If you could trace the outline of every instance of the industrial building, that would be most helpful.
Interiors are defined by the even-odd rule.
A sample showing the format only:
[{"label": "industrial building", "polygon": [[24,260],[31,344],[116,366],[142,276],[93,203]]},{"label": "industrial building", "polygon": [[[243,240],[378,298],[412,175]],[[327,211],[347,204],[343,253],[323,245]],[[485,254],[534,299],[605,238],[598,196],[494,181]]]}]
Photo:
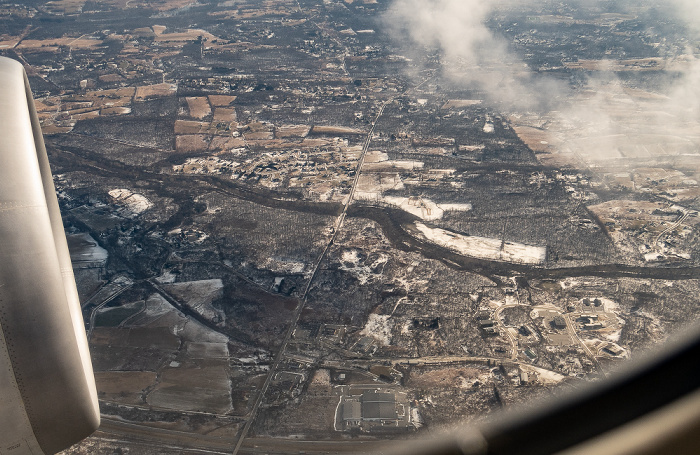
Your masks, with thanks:
[{"label": "industrial building", "polygon": [[338,408],[336,420],[338,430],[349,430],[356,428],[366,432],[384,428],[408,427],[410,418],[406,410],[408,405],[398,402],[395,391],[382,389],[365,390],[359,395],[342,396]]}]

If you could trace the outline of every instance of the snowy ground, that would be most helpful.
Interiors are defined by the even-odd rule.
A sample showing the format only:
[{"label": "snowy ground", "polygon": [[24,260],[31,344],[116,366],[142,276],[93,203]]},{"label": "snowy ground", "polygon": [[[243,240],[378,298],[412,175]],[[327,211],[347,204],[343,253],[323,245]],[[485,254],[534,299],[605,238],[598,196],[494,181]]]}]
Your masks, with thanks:
[{"label": "snowy ground", "polygon": [[[401,190],[405,188],[404,182],[398,170],[408,170],[423,169],[425,163],[418,161],[390,161],[387,154],[379,151],[369,151],[367,155],[362,169],[363,173],[359,176],[354,196],[354,200],[379,202],[393,205],[426,221],[431,221],[441,219],[446,211],[468,211],[472,209],[472,205],[467,203],[455,203],[439,204],[427,198],[415,197],[407,197],[385,196],[385,192],[393,190]],[[455,173],[455,169],[433,169],[426,172],[437,179]]]},{"label": "snowy ground", "polygon": [[472,209],[472,204],[438,204],[427,198],[425,198],[385,196],[382,194],[386,187],[383,182],[370,187],[363,187],[355,193],[355,200],[366,200],[386,203],[397,207],[426,221],[434,221],[442,218],[445,212],[450,211],[468,211]]},{"label": "snowy ground", "polygon": [[263,268],[279,274],[299,274],[304,273],[307,265],[303,262],[288,258],[272,257],[267,259],[263,265]]},{"label": "snowy ground", "polygon": [[602,306],[604,311],[609,313],[613,312],[619,308],[619,303],[613,300],[595,295],[590,295],[580,300],[583,306],[583,300],[587,298],[590,302],[594,302],[595,300],[599,300]]},{"label": "snowy ground", "polygon": [[606,333],[603,335],[606,340],[615,343],[619,342],[622,333],[622,329],[618,329],[614,331]]},{"label": "snowy ground", "polygon": [[143,213],[154,205],[144,196],[126,189],[113,189],[107,193],[114,199],[117,204],[122,206],[121,214],[125,216],[133,215],[134,216]]},{"label": "snowy ground", "polygon": [[369,264],[364,264],[361,258],[359,250],[351,249],[342,252],[342,264],[338,269],[351,273],[363,286],[373,277],[377,278],[382,276],[383,265],[387,263],[389,257],[380,253],[376,260]]},{"label": "snowy ground", "polygon": [[223,291],[223,284],[220,278],[219,279],[205,280],[167,284],[163,285],[163,288],[195,311],[208,319],[220,322],[225,319],[224,312],[212,306],[212,302],[217,299],[221,298]]},{"label": "snowy ground", "polygon": [[384,196],[383,201],[396,206],[412,214],[417,216],[426,221],[429,221],[441,219],[446,211],[468,211],[472,209],[471,204],[437,204],[429,199],[421,198],[405,198]]},{"label": "snowy ground", "polygon": [[410,420],[413,425],[417,428],[421,428],[423,425],[423,421],[418,411],[418,407],[411,407],[410,412]]},{"label": "snowy ground", "polygon": [[389,321],[390,315],[379,315],[374,313],[369,315],[367,323],[360,333],[363,335],[368,336],[373,338],[383,345],[386,346],[390,345],[391,341],[391,333],[393,326],[393,322]]},{"label": "snowy ground", "polygon": [[556,384],[562,381],[565,377],[565,376],[555,372],[533,366],[529,365],[522,365],[523,369],[529,372],[534,372],[537,376],[539,381],[544,384]]},{"label": "snowy ground", "polygon": [[455,251],[466,256],[518,263],[533,264],[540,264],[544,262],[546,257],[546,248],[511,242],[503,242],[499,239],[462,235],[438,228],[431,228],[421,223],[415,223],[415,227],[420,231],[427,240]]}]

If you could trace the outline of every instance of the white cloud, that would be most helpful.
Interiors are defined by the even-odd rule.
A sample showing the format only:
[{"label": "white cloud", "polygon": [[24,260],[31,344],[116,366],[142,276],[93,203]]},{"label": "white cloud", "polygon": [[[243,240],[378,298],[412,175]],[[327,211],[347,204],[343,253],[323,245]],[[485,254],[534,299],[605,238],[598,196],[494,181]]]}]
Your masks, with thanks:
[{"label": "white cloud", "polygon": [[[591,136],[616,138],[609,144],[596,143],[596,147],[609,148],[611,152],[624,145],[619,142],[640,132],[646,133],[657,130],[675,133],[682,124],[696,124],[700,118],[700,59],[693,54],[698,52],[697,43],[670,61],[678,75],[673,81],[673,85],[659,90],[668,97],[651,101],[643,100],[640,109],[645,113],[635,118],[618,115],[621,110],[639,101],[627,92],[624,84],[618,80],[612,71],[599,71],[589,76],[587,91],[574,91],[563,80],[536,73],[525,64],[523,59],[513,51],[503,36],[499,36],[486,25],[487,21],[500,7],[533,4],[535,0],[496,0],[489,2],[478,0],[394,0],[385,17],[389,28],[399,42],[405,43],[408,52],[425,52],[432,49],[439,51],[441,73],[465,88],[482,92],[485,98],[505,112],[537,111],[543,113],[550,112],[560,128],[574,132],[576,137],[585,137],[582,129],[587,128]],[[657,12],[679,20],[679,28],[686,24],[690,32],[697,31],[697,37],[689,36],[689,43],[700,37],[700,3],[696,0],[672,0]],[[599,0],[577,1],[581,7],[595,8]],[[639,10],[640,3],[630,3],[629,13]],[[620,2],[617,8],[626,8]],[[597,153],[608,153],[601,149]]]},{"label": "white cloud", "polygon": [[[517,55],[511,52],[505,39],[493,33],[485,24],[498,2],[486,2],[478,0],[395,0],[385,17],[390,29],[399,40],[405,39],[424,48],[436,48],[441,51],[441,68],[447,76],[467,87],[482,91],[490,101],[509,104],[517,108],[525,109],[549,103],[553,95],[561,91],[561,83],[552,79],[539,78]],[[551,95],[545,99],[537,94],[544,91]]]}]

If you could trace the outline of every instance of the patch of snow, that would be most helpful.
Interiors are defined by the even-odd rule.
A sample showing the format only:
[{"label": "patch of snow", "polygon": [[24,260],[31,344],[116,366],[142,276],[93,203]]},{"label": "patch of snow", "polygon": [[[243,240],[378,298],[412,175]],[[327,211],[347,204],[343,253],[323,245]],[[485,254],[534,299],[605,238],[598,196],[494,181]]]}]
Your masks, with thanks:
[{"label": "patch of snow", "polygon": [[383,192],[393,190],[401,190],[405,188],[403,181],[398,173],[386,174],[365,173],[360,175],[354,195],[354,198],[358,200],[364,200],[381,201]]},{"label": "patch of snow", "polygon": [[240,363],[245,364],[255,364],[257,363],[259,359],[254,357],[243,357],[237,359]]},{"label": "patch of snow", "polygon": [[269,270],[277,274],[283,275],[286,274],[303,274],[306,268],[306,264],[296,260],[277,257],[271,257],[266,260],[262,268]]},{"label": "patch of snow", "polygon": [[383,266],[388,262],[388,256],[380,253],[375,261],[370,264],[361,265],[361,261],[358,250],[347,250],[343,252],[342,257],[343,264],[338,269],[351,273],[363,286],[365,284],[372,278],[381,276],[381,272],[375,272],[379,269],[383,270]]},{"label": "patch of snow", "polygon": [[478,145],[460,145],[459,148],[460,151],[471,152],[480,151],[485,149],[485,145],[484,144],[480,144]]},{"label": "patch of snow", "polygon": [[520,303],[519,302],[516,296],[510,295],[506,295],[505,300],[506,305],[517,305]]},{"label": "patch of snow", "polygon": [[657,252],[650,252],[652,253],[648,253],[644,254],[644,260],[647,262],[651,262],[660,261],[665,259],[665,255],[662,254]]},{"label": "patch of snow", "polygon": [[490,299],[485,299],[482,301],[482,305],[486,304],[487,307],[483,310],[487,311],[490,309],[496,309],[502,307],[504,304],[504,302],[500,300]]},{"label": "patch of snow", "polygon": [[371,337],[378,341],[381,345],[386,346],[391,345],[391,331],[393,327],[393,321],[390,321],[390,315],[381,315],[373,313],[370,314],[367,322],[360,334]]},{"label": "patch of snow", "polygon": [[609,341],[616,343],[619,342],[621,335],[622,331],[623,330],[619,329],[613,332],[610,332],[604,335],[604,338]]},{"label": "patch of snow", "polygon": [[600,299],[606,312],[612,312],[618,309],[620,307],[619,306],[618,302],[606,298],[602,298]]},{"label": "patch of snow", "polygon": [[548,370],[541,368],[527,365],[527,369],[536,373],[538,377],[539,381],[545,384],[556,384],[560,382],[566,378],[564,375]]},{"label": "patch of snow", "polygon": [[174,283],[176,278],[176,275],[170,271],[164,271],[160,276],[155,278],[155,280],[159,283],[163,284],[167,284]]},{"label": "patch of snow", "polygon": [[410,410],[410,421],[412,425],[416,428],[421,428],[423,425],[423,421],[418,411],[418,407],[411,407]]},{"label": "patch of snow", "polygon": [[[589,296],[588,299],[591,303],[591,306],[596,299],[599,300],[605,312],[613,312],[619,308],[619,303],[613,300],[607,298],[595,296]],[[580,300],[583,302],[583,299]]]},{"label": "patch of snow", "polygon": [[[145,301],[136,301],[121,305],[117,307],[103,307],[97,310],[97,314],[107,314],[111,312],[116,312],[125,309],[138,309],[145,308]],[[134,315],[125,319],[120,323],[122,324],[129,319]]]},{"label": "patch of snow", "polygon": [[147,316],[153,317],[157,317],[165,314],[174,309],[160,294],[153,293],[146,299],[145,306],[145,312]]},{"label": "patch of snow", "polygon": [[568,278],[561,280],[559,283],[562,289],[565,290],[577,287],[581,285],[580,281],[573,278]]},{"label": "patch of snow", "polygon": [[472,204],[467,203],[463,204],[457,203],[448,203],[446,204],[437,204],[438,208],[444,212],[453,211],[462,211],[464,212],[472,210]]},{"label": "patch of snow", "polygon": [[365,156],[365,158],[364,162],[367,163],[373,163],[384,162],[389,160],[389,158],[388,154],[380,151],[369,151]]},{"label": "patch of snow", "polygon": [[115,201],[115,203],[122,206],[122,210],[121,211],[124,216],[134,216],[139,215],[153,206],[153,204],[144,196],[126,189],[114,189],[107,192]]},{"label": "patch of snow", "polygon": [[228,343],[228,338],[227,336],[213,330],[194,319],[188,318],[185,324],[177,334],[185,341],[226,344]]},{"label": "patch of snow", "polygon": [[400,304],[408,300],[407,299],[406,297],[405,297],[401,297],[403,298],[398,299],[393,309],[392,308],[391,316],[393,316],[396,310]]},{"label": "patch of snow", "polygon": [[229,358],[228,342],[218,342],[191,341],[186,343],[186,350],[188,355],[192,358],[206,359],[213,358]]},{"label": "patch of snow", "polygon": [[359,255],[359,251],[355,249],[350,250],[346,250],[342,252],[342,261],[347,264],[348,263],[352,265],[350,266],[357,267],[360,265],[361,260]]}]

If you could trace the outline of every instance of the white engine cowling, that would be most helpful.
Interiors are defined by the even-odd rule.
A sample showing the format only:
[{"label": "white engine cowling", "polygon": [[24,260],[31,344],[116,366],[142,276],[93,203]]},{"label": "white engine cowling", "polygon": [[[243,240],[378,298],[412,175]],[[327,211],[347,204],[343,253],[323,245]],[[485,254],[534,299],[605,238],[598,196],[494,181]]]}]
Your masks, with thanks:
[{"label": "white engine cowling", "polygon": [[0,56],[0,454],[48,454],[63,450],[91,434],[99,426],[100,416],[94,378],[80,306],[65,236],[47,156],[27,77],[20,63]]}]

